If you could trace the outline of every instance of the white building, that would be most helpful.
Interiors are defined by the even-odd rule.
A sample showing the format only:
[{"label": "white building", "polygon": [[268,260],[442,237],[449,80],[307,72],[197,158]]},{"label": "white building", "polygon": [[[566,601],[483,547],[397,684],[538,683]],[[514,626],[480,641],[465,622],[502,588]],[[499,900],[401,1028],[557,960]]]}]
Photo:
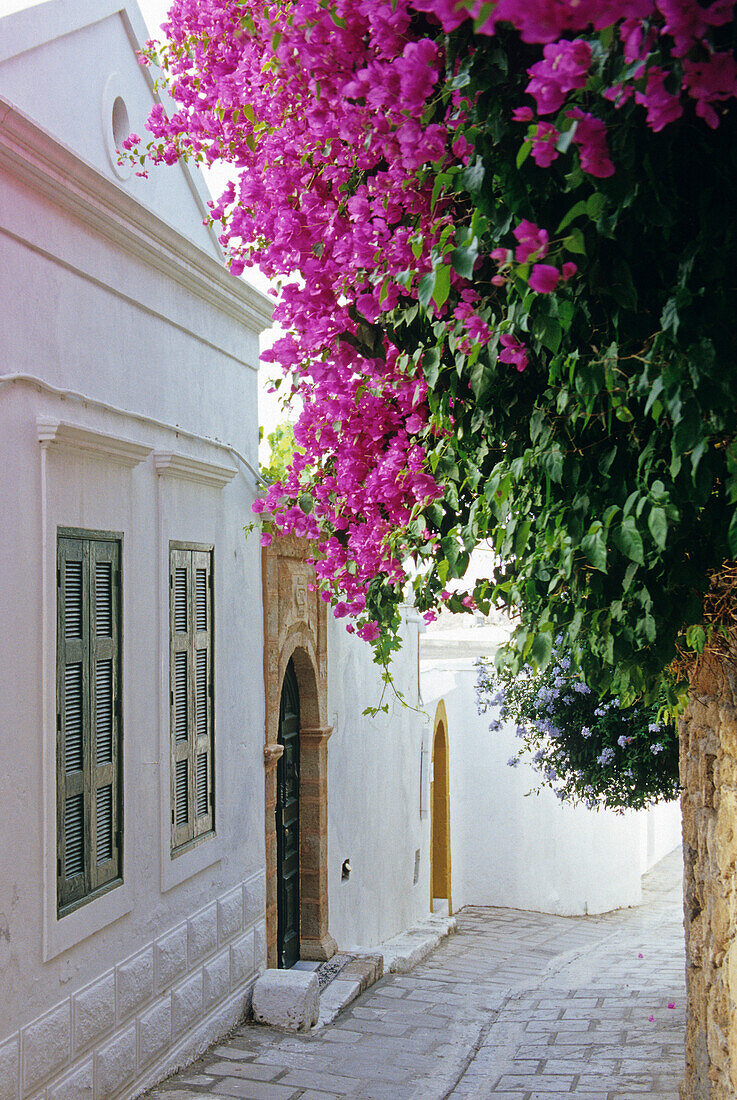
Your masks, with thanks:
[{"label": "white building", "polygon": [[433,762],[432,803],[434,821],[432,847],[434,908],[443,911],[449,899],[454,910],[468,904],[509,907],[568,916],[599,913],[641,903],[641,876],[681,842],[679,803],[660,804],[646,811],[619,813],[561,804],[548,788],[531,795],[540,778],[531,765],[506,766],[519,748],[511,722],[492,734],[488,724],[498,713],[478,714],[475,695],[478,659],[491,660],[509,632],[501,622],[443,617],[426,632],[421,642],[423,703],[433,719]]},{"label": "white building", "polygon": [[[367,647],[348,638],[308,589],[309,571],[298,546],[262,555],[257,536],[243,537],[256,487],[258,334],[270,322],[267,299],[225,272],[215,236],[203,226],[207,193],[188,167],[154,169],[147,181],[117,166],[115,148],[131,129],[140,133],[155,98],[148,71],[138,65],[134,50],[148,36],[135,4],[126,0],[52,0],[0,20],[0,516],[0,599],[6,636],[0,672],[0,1015],[0,1100],[131,1097],[201,1050],[242,1017],[257,972],[291,957],[326,958],[339,946],[376,944],[429,911],[427,823],[420,815],[421,724],[415,712],[397,710],[373,723],[360,714],[380,690]],[[417,623],[409,617],[399,685],[417,699]],[[284,751],[296,721],[298,748]]]}]

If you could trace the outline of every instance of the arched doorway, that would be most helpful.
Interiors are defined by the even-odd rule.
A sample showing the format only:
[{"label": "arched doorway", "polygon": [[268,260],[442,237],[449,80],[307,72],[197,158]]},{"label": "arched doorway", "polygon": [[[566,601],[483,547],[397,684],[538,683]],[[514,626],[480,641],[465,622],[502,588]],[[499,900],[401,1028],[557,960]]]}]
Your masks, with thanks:
[{"label": "arched doorway", "polygon": [[278,737],[278,743],[284,748],[277,764],[277,794],[275,812],[277,849],[277,965],[281,968],[288,968],[298,961],[300,953],[300,720],[299,691],[293,662],[290,658],[284,677],[281,694]]},{"label": "arched doorway", "polygon": [[431,810],[431,911],[452,915],[451,879],[450,818],[448,725],[444,701],[438,703],[435,719],[433,737],[430,804]]}]

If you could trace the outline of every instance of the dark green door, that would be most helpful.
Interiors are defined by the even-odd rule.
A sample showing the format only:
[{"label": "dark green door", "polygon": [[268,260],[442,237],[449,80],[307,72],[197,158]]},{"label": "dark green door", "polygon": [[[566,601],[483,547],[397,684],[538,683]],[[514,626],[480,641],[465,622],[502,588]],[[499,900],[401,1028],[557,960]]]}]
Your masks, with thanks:
[{"label": "dark green door", "polygon": [[285,747],[277,767],[277,799],[276,810],[278,926],[277,933],[278,967],[289,968],[299,959],[300,937],[299,914],[299,732],[300,725],[298,687],[292,661],[289,660],[282,688],[280,709],[279,742]]}]

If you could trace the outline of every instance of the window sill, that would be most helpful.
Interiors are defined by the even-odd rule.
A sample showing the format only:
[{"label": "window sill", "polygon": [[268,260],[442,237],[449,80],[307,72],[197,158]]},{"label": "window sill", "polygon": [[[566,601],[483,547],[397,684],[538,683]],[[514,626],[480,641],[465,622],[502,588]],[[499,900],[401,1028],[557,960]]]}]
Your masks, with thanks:
[{"label": "window sill", "polygon": [[44,962],[49,961],[132,911],[133,905],[130,888],[124,882],[91,897],[69,909],[63,915],[57,916],[55,909],[55,898],[53,913],[47,915],[44,940]]},{"label": "window sill", "polygon": [[202,836],[173,851],[169,850],[162,860],[161,891],[164,893],[204,870],[221,862],[223,855],[222,839],[213,831]]}]

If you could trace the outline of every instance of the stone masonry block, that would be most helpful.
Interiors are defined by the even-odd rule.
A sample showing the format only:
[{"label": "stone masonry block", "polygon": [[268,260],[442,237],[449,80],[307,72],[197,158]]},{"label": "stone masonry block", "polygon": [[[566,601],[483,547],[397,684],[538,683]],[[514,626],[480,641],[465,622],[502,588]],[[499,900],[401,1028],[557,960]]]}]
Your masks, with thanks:
[{"label": "stone masonry block", "polygon": [[230,991],[230,951],[226,949],[203,965],[204,984],[203,993],[205,1010],[209,1009],[216,1003],[225,999]]},{"label": "stone masonry block", "polygon": [[240,933],[243,927],[243,893],[240,886],[218,901],[218,914],[219,940],[221,944],[234,937]]},{"label": "stone masonry block", "polygon": [[265,878],[262,872],[247,881],[243,886],[244,912],[244,922],[247,926],[264,917],[266,905]]},{"label": "stone masonry block", "polygon": [[172,1036],[172,1014],[171,997],[167,994],[144,1012],[138,1019],[139,1063],[141,1067],[163,1054],[171,1046]]},{"label": "stone masonry block", "polygon": [[115,1024],[115,972],[111,971],[73,997],[74,1041],[74,1053],[75,1057],[80,1053],[101,1040],[108,1031],[112,1030]]},{"label": "stone masonry block", "polygon": [[19,1038],[17,1035],[0,1045],[0,1100],[17,1100],[19,1084],[20,1063]]},{"label": "stone masonry block", "polygon": [[256,927],[254,931],[254,965],[256,970],[259,971],[265,968],[267,955],[266,930],[266,926],[265,921],[261,921]]},{"label": "stone masonry block", "polygon": [[96,1094],[102,1100],[114,1096],[129,1082],[135,1071],[136,1063],[136,1025],[131,1025],[123,1031],[119,1033],[95,1055]]},{"label": "stone masonry block", "polygon": [[137,1012],[152,998],[154,989],[154,951],[152,946],[117,966],[117,1003],[118,1019],[122,1022]]},{"label": "stone masonry block", "polygon": [[49,1089],[48,1096],[49,1100],[93,1100],[93,1063],[91,1059],[78,1067],[69,1075],[56,1085]]},{"label": "stone masonry block", "polygon": [[160,992],[170,986],[187,971],[188,961],[187,924],[182,924],[158,940],[155,946],[157,988]]},{"label": "stone masonry block", "polygon": [[194,975],[172,991],[172,1002],[173,1034],[175,1041],[182,1037],[199,1019],[202,1014],[202,1000],[203,978],[202,973],[199,969]]},{"label": "stone masonry block", "polygon": [[60,1005],[48,1012],[25,1028],[22,1033],[23,1067],[23,1096],[29,1095],[47,1078],[64,1067],[69,1062],[71,1043],[71,1000],[66,1000]]},{"label": "stone masonry block", "polygon": [[230,946],[231,972],[231,989],[234,990],[254,973],[254,933],[252,929]]},{"label": "stone masonry block", "polygon": [[305,1031],[317,1023],[319,1014],[320,994],[317,976],[314,972],[276,969],[267,969],[256,981],[253,993],[253,1009],[254,1019],[259,1022],[294,1031]]},{"label": "stone masonry block", "polygon": [[218,948],[218,909],[217,904],[213,903],[205,909],[194,915],[188,922],[189,962],[190,967],[195,965]]}]

